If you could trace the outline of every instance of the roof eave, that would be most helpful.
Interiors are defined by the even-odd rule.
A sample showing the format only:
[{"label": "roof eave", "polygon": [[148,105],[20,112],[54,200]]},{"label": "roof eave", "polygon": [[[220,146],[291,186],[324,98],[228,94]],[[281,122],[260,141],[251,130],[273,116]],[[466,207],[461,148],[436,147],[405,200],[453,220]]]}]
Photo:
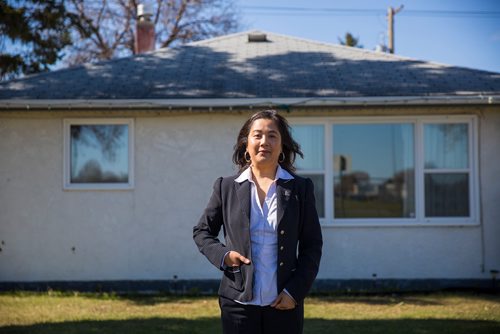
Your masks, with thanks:
[{"label": "roof eave", "polygon": [[450,95],[448,96],[396,96],[374,97],[338,97],[284,98],[215,98],[193,99],[55,99],[51,100],[29,99],[20,99],[0,100],[0,110],[41,110],[81,109],[88,110],[117,109],[133,110],[138,109],[180,109],[207,108],[211,109],[228,108],[281,106],[298,107],[320,107],[359,106],[402,106],[437,105],[500,105],[500,95],[470,95],[464,96]]}]

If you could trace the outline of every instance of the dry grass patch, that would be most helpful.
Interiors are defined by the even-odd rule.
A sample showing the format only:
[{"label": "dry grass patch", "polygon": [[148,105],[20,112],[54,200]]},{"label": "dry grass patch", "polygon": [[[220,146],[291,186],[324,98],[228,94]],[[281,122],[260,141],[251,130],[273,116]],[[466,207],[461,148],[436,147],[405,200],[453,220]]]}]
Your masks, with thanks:
[{"label": "dry grass patch", "polygon": [[[219,309],[217,297],[188,297],[153,295],[88,294],[48,292],[49,293],[8,293],[0,294],[0,333],[149,333],[220,333]],[[494,295],[467,293],[435,293],[427,294],[369,296],[333,296],[311,297],[306,300],[305,313],[305,333],[354,333],[358,334],[369,333],[489,333],[500,332],[500,296]]]}]

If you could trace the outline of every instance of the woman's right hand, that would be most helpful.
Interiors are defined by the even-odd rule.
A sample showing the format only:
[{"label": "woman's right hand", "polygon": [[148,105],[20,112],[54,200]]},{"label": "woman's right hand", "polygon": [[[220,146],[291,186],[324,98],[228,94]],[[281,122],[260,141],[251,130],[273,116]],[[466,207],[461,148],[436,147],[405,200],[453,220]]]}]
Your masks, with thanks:
[{"label": "woman's right hand", "polygon": [[243,263],[244,264],[250,264],[250,260],[239,253],[235,251],[231,251],[225,256],[224,261],[225,265],[229,267],[235,267],[239,266]]}]

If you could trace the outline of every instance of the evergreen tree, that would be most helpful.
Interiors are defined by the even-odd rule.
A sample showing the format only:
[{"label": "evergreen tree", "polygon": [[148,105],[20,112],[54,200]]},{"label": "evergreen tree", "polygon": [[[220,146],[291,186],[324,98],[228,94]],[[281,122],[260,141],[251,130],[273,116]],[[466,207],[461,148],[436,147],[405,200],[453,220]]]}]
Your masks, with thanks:
[{"label": "evergreen tree", "polygon": [[70,36],[68,30],[69,21],[63,0],[48,0],[12,1],[0,0],[0,80],[9,79],[21,74],[29,74],[48,70],[50,66],[62,58],[62,49],[71,43]]},{"label": "evergreen tree", "polygon": [[359,42],[359,38],[360,37],[356,38],[350,33],[348,31],[345,35],[345,37],[343,41],[341,38],[338,38],[340,44],[343,45],[351,47],[354,47],[363,48],[363,45],[360,45]]}]

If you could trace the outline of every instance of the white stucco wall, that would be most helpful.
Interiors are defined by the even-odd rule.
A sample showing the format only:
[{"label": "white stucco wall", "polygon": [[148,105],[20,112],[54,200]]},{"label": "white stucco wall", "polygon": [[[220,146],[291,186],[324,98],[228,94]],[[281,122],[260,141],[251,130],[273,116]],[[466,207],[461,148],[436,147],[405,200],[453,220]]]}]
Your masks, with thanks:
[{"label": "white stucco wall", "polygon": [[[198,279],[219,278],[220,273],[199,254],[192,240],[192,231],[210,195],[214,178],[235,173],[231,163],[232,148],[239,128],[248,115],[228,114],[179,114],[135,118],[135,189],[120,191],[63,191],[63,117],[42,117],[35,118],[0,117],[0,248],[0,281],[171,279],[175,274],[181,279]],[[380,278],[489,278],[489,269],[500,269],[500,207],[497,203],[500,196],[498,149],[500,141],[500,112],[485,112],[480,120],[480,151],[482,214],[482,227],[324,227],[324,253],[319,278],[371,278],[374,272]]]},{"label": "white stucco wall", "polygon": [[480,159],[481,205],[484,241],[485,271],[488,273],[493,269],[500,271],[500,166],[500,108],[493,112],[484,113],[480,118]]}]

